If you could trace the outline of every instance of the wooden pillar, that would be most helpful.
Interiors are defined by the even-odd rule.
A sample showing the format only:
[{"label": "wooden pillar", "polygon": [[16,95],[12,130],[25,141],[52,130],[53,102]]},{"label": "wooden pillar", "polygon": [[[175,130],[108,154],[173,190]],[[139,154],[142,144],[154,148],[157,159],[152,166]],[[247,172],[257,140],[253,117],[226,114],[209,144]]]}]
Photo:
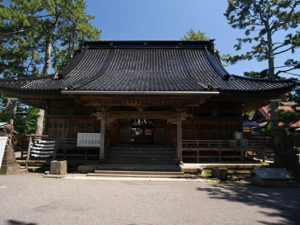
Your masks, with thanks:
[{"label": "wooden pillar", "polygon": [[178,113],[177,116],[177,159],[180,164],[182,161],[182,122],[181,113]]},{"label": "wooden pillar", "polygon": [[29,135],[29,141],[28,145],[27,154],[25,166],[26,169],[28,169],[28,164],[30,159],[31,149],[32,141],[32,137],[33,136]]},{"label": "wooden pillar", "polygon": [[105,111],[104,110],[101,114],[101,131],[100,138],[101,136],[100,143],[100,150],[99,159],[102,160],[104,159],[105,149],[105,139],[106,117]]},{"label": "wooden pillar", "polygon": [[72,122],[73,124],[74,109],[74,105],[75,104],[71,103],[69,112],[67,113],[69,114],[68,117],[69,117],[68,121],[67,125],[68,123],[67,138],[68,138],[72,137],[71,133],[73,129],[73,125]]}]

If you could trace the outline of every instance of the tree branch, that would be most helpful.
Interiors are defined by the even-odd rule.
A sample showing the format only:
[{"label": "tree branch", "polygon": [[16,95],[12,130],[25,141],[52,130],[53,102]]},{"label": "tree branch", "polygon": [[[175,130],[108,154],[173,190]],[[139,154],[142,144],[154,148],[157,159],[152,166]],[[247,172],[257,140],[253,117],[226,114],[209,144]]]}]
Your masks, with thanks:
[{"label": "tree branch", "polygon": [[287,73],[294,76],[299,76],[300,78],[300,74],[291,73],[289,72],[285,72]]},{"label": "tree branch", "polygon": [[25,29],[21,29],[16,31],[5,33],[0,35],[0,38],[2,38],[13,35],[19,33],[23,33],[31,29],[29,28]]},{"label": "tree branch", "polygon": [[273,49],[275,51],[278,49],[283,47],[287,45],[284,43],[282,43],[282,44],[278,46]]},{"label": "tree branch", "polygon": [[[279,52],[274,53],[274,55],[277,55],[288,51],[292,49],[297,48],[297,46],[293,46],[291,47],[286,49]],[[298,47],[300,47],[299,45]]]},{"label": "tree branch", "polygon": [[286,70],[280,70],[276,72],[276,76],[281,73],[288,72],[296,69],[298,69],[294,67]]},{"label": "tree branch", "polygon": [[290,18],[296,7],[300,2],[300,1],[294,1],[296,2],[292,5],[294,6],[291,6],[291,11],[289,12],[285,21],[281,23],[275,24],[277,23],[273,24],[273,26],[269,29],[274,30],[272,29],[278,30],[276,29],[284,25],[289,22],[290,22]]}]

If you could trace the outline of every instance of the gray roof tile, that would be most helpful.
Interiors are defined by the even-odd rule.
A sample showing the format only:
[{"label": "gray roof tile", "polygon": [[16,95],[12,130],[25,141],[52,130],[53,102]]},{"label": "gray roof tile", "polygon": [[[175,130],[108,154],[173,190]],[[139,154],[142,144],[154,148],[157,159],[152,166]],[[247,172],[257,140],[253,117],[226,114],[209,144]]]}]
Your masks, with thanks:
[{"label": "gray roof tile", "polygon": [[87,42],[83,43],[83,49],[74,57],[72,61],[61,73],[63,78],[59,80],[54,80],[52,76],[24,79],[19,79],[16,81],[1,80],[0,85],[0,89],[4,90],[33,91],[48,91],[69,89],[76,90],[111,91],[202,91],[209,90],[232,91],[261,91],[278,89],[290,87],[294,85],[294,81],[281,81],[250,79],[234,76],[230,76],[222,66],[219,60],[213,51],[213,41],[201,41],[197,42],[185,41],[124,41],[106,42]]}]

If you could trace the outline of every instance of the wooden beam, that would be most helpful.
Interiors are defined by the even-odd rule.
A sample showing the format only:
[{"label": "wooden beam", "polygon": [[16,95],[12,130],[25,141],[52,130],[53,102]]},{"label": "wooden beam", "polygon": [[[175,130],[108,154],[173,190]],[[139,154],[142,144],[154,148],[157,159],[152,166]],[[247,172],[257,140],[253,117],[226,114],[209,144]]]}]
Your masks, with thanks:
[{"label": "wooden beam", "polygon": [[193,106],[198,106],[203,103],[212,96],[125,96],[127,97],[121,96],[84,96],[76,96],[76,98],[73,96],[76,102],[80,104],[92,107],[106,106],[108,108],[114,106],[126,106],[141,107],[145,108],[155,106],[188,106],[186,107]]},{"label": "wooden beam", "polygon": [[159,119],[157,118],[166,119],[176,119],[176,113],[171,111],[145,111],[141,112],[137,111],[109,111],[106,116],[110,118],[118,118],[118,119],[122,118],[139,119],[137,118],[154,119]]}]

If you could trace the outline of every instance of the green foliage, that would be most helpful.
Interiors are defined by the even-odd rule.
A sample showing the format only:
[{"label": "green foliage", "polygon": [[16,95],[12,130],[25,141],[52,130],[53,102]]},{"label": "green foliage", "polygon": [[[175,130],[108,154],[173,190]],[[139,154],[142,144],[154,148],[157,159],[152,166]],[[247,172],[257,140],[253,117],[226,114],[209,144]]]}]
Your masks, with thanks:
[{"label": "green foliage", "polygon": [[270,121],[267,128],[263,131],[272,136],[272,146],[274,150],[275,154],[275,165],[279,167],[285,167],[291,170],[299,169],[299,162],[296,155],[298,153],[294,146],[299,146],[299,140],[296,138],[300,137],[291,125],[296,122],[300,120],[300,111],[296,109],[296,106],[294,106],[294,112],[281,110],[277,110],[278,116]]},{"label": "green foliage", "polygon": [[[12,0],[6,1],[0,0],[0,76],[6,78],[15,77],[39,76],[37,75],[49,74],[51,67],[51,61],[55,71],[60,72],[69,62],[78,46],[80,40],[100,40],[101,31],[93,26],[90,21],[95,18],[86,13],[86,2],[83,0],[34,0],[27,1],[21,0]],[[20,133],[28,132],[30,133],[34,132],[34,122],[36,119],[36,109],[22,105],[18,105],[18,113],[21,112],[28,116],[14,116],[6,110],[1,113],[0,118],[6,121],[12,117],[15,121],[15,126]],[[7,107],[3,104],[2,108]]]},{"label": "green foliage", "polygon": [[[274,60],[276,56],[287,52],[294,53],[300,45],[300,32],[296,28],[298,27],[300,20],[300,12],[297,10],[300,3],[298,0],[229,0],[227,9],[225,15],[229,23],[233,28],[242,29],[244,30],[245,37],[241,38],[237,38],[238,43],[233,47],[237,50],[240,50],[245,43],[251,46],[252,49],[243,54],[227,57],[227,61],[233,64],[241,60],[249,60],[256,59],[260,61],[268,60],[268,67],[265,71],[257,72],[252,71],[244,75],[255,77],[275,77],[282,73],[290,73],[293,75],[299,75],[289,72],[300,68],[300,61],[291,58],[287,58],[283,65],[274,66]],[[285,35],[281,40],[275,40],[275,35],[279,35]]]},{"label": "green foliage", "polygon": [[35,130],[36,121],[37,117],[37,113],[38,109],[33,107],[29,107],[21,104],[19,104],[17,108],[17,112],[15,115],[8,110],[9,111],[4,111],[5,107],[5,105],[7,102],[5,98],[2,98],[0,102],[0,109],[1,107],[0,114],[0,121],[2,122],[6,121],[7,123],[12,118],[15,122],[15,130],[21,135],[30,134],[34,134]]},{"label": "green foliage", "polygon": [[33,0],[29,1],[13,0],[8,1],[0,1],[0,74],[5,77],[20,76],[42,75],[41,69],[47,60],[51,55],[48,54],[47,43],[54,45],[53,58],[54,67],[59,70],[62,70],[72,57],[74,52],[79,44],[79,40],[100,40],[101,31],[94,27],[90,21],[95,18],[85,12],[86,4],[84,0]]},{"label": "green foliage", "polygon": [[181,40],[192,41],[200,41],[211,40],[208,37],[207,38],[204,32],[200,32],[200,30],[197,32],[196,32],[192,29],[191,28],[183,38],[181,38]]},{"label": "green foliage", "polygon": [[22,112],[23,115],[17,114],[15,117],[15,128],[18,132],[18,133],[22,135],[29,134],[33,134],[35,133],[36,125],[36,121],[38,113],[38,109],[33,107],[28,107],[24,108],[21,108]]},{"label": "green foliage", "polygon": [[[196,33],[193,29],[190,29],[182,39],[181,37],[181,40],[188,41],[207,41],[212,39],[208,38],[204,32],[201,32],[199,29]],[[226,59],[230,57],[230,55],[228,54],[224,55],[219,55],[220,59],[220,60],[224,62]],[[227,64],[223,65],[226,66],[227,66]]]}]

